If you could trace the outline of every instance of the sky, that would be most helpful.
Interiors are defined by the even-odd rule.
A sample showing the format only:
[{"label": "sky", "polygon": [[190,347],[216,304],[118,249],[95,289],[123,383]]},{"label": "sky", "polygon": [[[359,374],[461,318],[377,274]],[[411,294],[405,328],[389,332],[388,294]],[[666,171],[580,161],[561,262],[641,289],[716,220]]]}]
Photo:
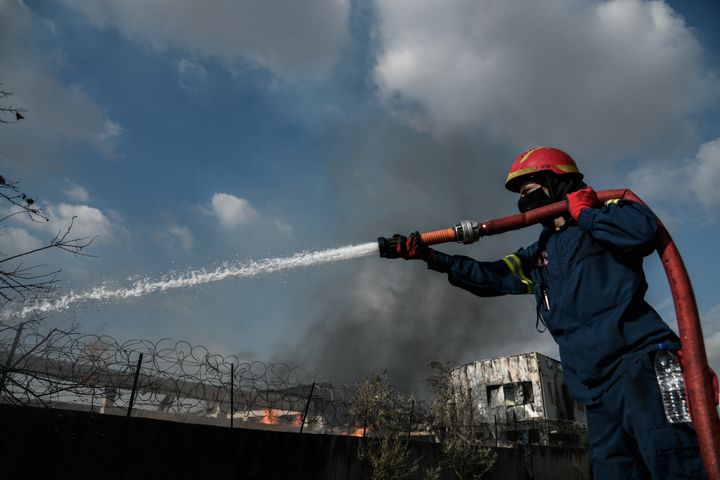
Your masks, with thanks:
[{"label": "sky", "polygon": [[[46,242],[75,216],[75,234],[97,236],[86,258],[55,252],[36,258],[49,269],[61,268],[59,294],[104,284],[122,287],[136,279],[241,261],[369,242],[380,236],[445,228],[464,218],[486,220],[516,213],[516,197],[502,187],[511,161],[529,146],[552,145],[570,152],[595,190],[629,187],[650,205],[667,226],[682,253],[695,289],[711,366],[720,371],[720,302],[717,295],[720,169],[720,7],[713,1],[568,0],[530,1],[457,0],[442,3],[428,0],[173,0],[0,0],[0,84],[14,95],[6,102],[26,110],[24,121],[0,126],[0,173],[34,196],[51,220],[46,226],[6,220],[0,233],[0,252],[7,254]],[[535,351],[559,358],[551,335],[535,331],[534,301],[528,295],[482,299],[448,285],[446,276],[427,270],[422,263],[366,258],[157,294],[119,302],[85,303],[54,315],[47,322],[76,324],[81,331],[124,339],[183,339],[221,354],[236,353],[248,360],[291,363],[338,384],[386,369],[396,385],[408,391],[422,391],[430,360],[462,362]],[[492,261],[536,240],[538,226],[462,246],[448,245],[439,249]],[[674,328],[674,311],[662,265],[654,255],[645,259],[649,301]]]}]

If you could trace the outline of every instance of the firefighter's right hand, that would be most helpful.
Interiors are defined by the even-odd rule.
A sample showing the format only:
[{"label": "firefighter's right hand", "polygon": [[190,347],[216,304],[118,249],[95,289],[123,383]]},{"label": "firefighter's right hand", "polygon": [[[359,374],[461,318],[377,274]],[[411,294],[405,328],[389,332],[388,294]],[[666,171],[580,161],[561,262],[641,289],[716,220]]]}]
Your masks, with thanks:
[{"label": "firefighter's right hand", "polygon": [[566,197],[569,212],[574,220],[578,221],[579,216],[582,211],[587,208],[595,208],[600,204],[596,192],[591,187],[587,186],[586,187],[567,194]]}]

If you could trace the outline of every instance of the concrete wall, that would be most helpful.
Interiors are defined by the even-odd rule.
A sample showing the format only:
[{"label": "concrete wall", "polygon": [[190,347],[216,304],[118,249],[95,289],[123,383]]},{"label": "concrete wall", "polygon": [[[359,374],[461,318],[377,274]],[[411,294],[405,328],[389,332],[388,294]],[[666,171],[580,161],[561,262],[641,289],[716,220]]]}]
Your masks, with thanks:
[{"label": "concrete wall", "polygon": [[[519,421],[545,417],[537,358],[535,353],[524,354],[477,361],[456,368],[453,373],[465,386],[471,388],[473,404],[477,411],[480,419],[486,422],[497,422]],[[528,382],[532,392],[532,397],[516,402],[505,398],[504,385],[517,384]]]},{"label": "concrete wall", "polygon": [[[250,479],[326,479],[363,480],[371,478],[367,467],[357,460],[357,448],[362,439],[356,437],[249,430],[170,422],[144,418],[130,418],[53,409],[0,405],[0,476],[10,479],[65,478],[83,479],[234,478]],[[485,478],[489,480],[538,479],[560,480],[589,478],[586,450],[531,447],[523,449],[497,449],[499,457],[495,467]],[[421,459],[421,469],[413,478],[420,480],[425,469],[438,463],[441,454],[438,444],[411,441],[410,450],[415,457]],[[455,478],[450,472],[444,472],[442,480]]]},{"label": "concrete wall", "polygon": [[584,408],[571,399],[565,386],[562,365],[559,361],[535,352],[478,361],[457,367],[453,373],[463,386],[471,388],[472,401],[479,418],[486,422],[526,421],[535,419],[564,420],[586,424]]}]

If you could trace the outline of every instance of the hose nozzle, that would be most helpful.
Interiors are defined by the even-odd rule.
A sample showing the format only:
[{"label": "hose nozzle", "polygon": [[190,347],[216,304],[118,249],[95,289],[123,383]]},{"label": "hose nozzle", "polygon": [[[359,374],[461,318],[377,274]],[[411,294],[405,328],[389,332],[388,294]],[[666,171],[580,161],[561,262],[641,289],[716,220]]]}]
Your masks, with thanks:
[{"label": "hose nozzle", "polygon": [[397,251],[397,245],[401,240],[403,236],[397,234],[389,238],[382,237],[378,237],[378,246],[380,257],[384,258],[388,257],[389,252]]},{"label": "hose nozzle", "polygon": [[[476,242],[481,236],[480,227],[477,221],[463,220],[453,227],[447,229],[423,233],[420,235],[422,243],[426,245],[431,245],[456,241],[463,244],[468,244]],[[395,235],[389,238],[381,237],[378,238],[378,244],[380,256],[384,258],[388,256],[388,252],[396,251],[398,242],[403,238],[401,235]]]}]

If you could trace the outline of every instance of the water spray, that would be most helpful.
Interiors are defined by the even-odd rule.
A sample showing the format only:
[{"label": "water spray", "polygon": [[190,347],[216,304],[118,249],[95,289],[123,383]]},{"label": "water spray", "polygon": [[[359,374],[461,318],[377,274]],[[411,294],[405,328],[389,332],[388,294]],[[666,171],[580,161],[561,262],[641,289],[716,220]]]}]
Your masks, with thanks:
[{"label": "water spray", "polygon": [[[720,479],[720,426],[697,306],[689,276],[677,248],[664,225],[658,219],[658,228],[656,236],[656,249],[660,257],[669,282],[673,298],[684,359],[683,375],[687,390],[692,423],[697,435],[704,466],[708,478]],[[566,202],[562,201],[523,213],[484,222],[465,220],[450,228],[420,234],[421,241],[426,245],[454,242],[465,244],[473,243],[483,237],[515,230],[567,214],[568,210]],[[626,188],[596,192],[601,203],[611,199],[622,199],[645,204],[631,191]],[[380,257],[395,249],[398,239],[379,237],[378,244]]]},{"label": "water spray", "polygon": [[84,292],[71,292],[58,298],[41,301],[24,307],[16,311],[5,311],[0,316],[3,321],[13,318],[22,319],[33,314],[42,315],[64,310],[75,304],[90,301],[111,301],[138,297],[155,292],[162,292],[235,278],[248,278],[264,274],[372,255],[377,254],[377,243],[372,242],[363,244],[310,252],[300,252],[288,257],[277,257],[260,260],[224,264],[213,270],[200,269],[173,276],[167,276],[160,279],[138,279],[132,286],[124,288],[114,288],[105,284]]}]

